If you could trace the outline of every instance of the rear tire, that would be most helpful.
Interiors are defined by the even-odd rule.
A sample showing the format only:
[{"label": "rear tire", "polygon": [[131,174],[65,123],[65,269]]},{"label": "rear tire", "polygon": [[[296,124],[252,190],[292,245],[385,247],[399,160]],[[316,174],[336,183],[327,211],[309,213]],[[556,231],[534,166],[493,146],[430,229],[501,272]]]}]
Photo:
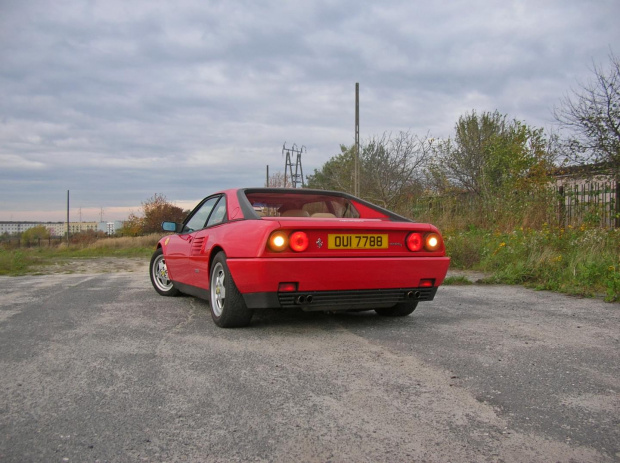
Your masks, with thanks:
[{"label": "rear tire", "polygon": [[150,263],[149,271],[151,282],[154,288],[160,295],[172,297],[179,295],[180,293],[174,286],[172,282],[169,278],[168,272],[162,248],[158,248],[152,256]]},{"label": "rear tire", "polygon": [[242,327],[249,325],[253,314],[252,310],[248,309],[243,297],[237,288],[233,280],[227,265],[224,252],[219,252],[215,257],[212,263],[210,279],[210,305],[212,318],[216,325],[223,328]]},{"label": "rear tire", "polygon": [[376,313],[381,316],[392,317],[400,317],[407,316],[414,312],[418,304],[417,302],[401,302],[392,307],[387,308],[375,309]]}]

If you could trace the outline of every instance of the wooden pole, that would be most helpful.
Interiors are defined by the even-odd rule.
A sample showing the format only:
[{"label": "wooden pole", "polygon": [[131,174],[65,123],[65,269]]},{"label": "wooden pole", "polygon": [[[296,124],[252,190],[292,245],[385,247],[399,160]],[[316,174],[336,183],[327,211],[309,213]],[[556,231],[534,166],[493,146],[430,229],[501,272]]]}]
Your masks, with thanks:
[{"label": "wooden pole", "polygon": [[70,225],[70,215],[69,211],[70,199],[70,192],[71,191],[67,190],[67,236],[67,245],[69,245]]},{"label": "wooden pole", "polygon": [[359,83],[356,83],[355,90],[355,149],[354,172],[354,195],[359,197],[360,193],[360,177],[359,154]]}]

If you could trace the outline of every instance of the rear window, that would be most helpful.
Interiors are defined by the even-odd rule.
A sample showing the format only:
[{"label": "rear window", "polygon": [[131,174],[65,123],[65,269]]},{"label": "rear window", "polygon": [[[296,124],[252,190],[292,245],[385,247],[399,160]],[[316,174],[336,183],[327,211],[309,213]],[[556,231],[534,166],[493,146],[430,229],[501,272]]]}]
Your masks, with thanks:
[{"label": "rear window", "polygon": [[308,194],[298,194],[290,192],[284,193],[260,192],[247,192],[246,196],[255,211],[259,216],[270,217],[296,217],[319,218],[360,218],[360,214],[351,201],[346,198],[332,195]]}]

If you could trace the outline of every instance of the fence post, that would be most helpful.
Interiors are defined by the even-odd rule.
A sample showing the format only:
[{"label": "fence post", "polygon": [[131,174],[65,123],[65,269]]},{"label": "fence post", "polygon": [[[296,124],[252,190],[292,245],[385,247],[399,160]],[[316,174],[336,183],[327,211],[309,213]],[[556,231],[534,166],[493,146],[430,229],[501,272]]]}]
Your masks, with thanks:
[{"label": "fence post", "polygon": [[620,228],[620,182],[616,181],[616,208],[615,206],[616,212],[616,217],[615,224],[616,228]]},{"label": "fence post", "polygon": [[559,214],[558,219],[559,223],[558,224],[561,229],[565,224],[566,206],[565,201],[564,190],[564,186],[562,185],[558,187]]}]

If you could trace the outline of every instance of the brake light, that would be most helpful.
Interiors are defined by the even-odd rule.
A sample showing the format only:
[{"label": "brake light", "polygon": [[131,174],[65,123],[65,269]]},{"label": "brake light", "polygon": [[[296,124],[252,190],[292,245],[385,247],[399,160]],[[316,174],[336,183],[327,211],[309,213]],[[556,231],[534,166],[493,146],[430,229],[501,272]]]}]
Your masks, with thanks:
[{"label": "brake light", "polygon": [[423,242],[422,235],[419,233],[413,233],[409,234],[406,240],[406,244],[408,249],[413,252],[416,252],[421,250],[423,246]]},{"label": "brake light", "polygon": [[306,233],[301,231],[297,231],[292,234],[289,239],[289,244],[292,250],[296,252],[301,252],[305,251],[308,247],[309,242],[308,237]]},{"label": "brake light", "polygon": [[288,237],[286,233],[282,231],[277,231],[273,233],[269,236],[268,244],[269,248],[273,251],[278,252],[285,250],[288,245]]}]

